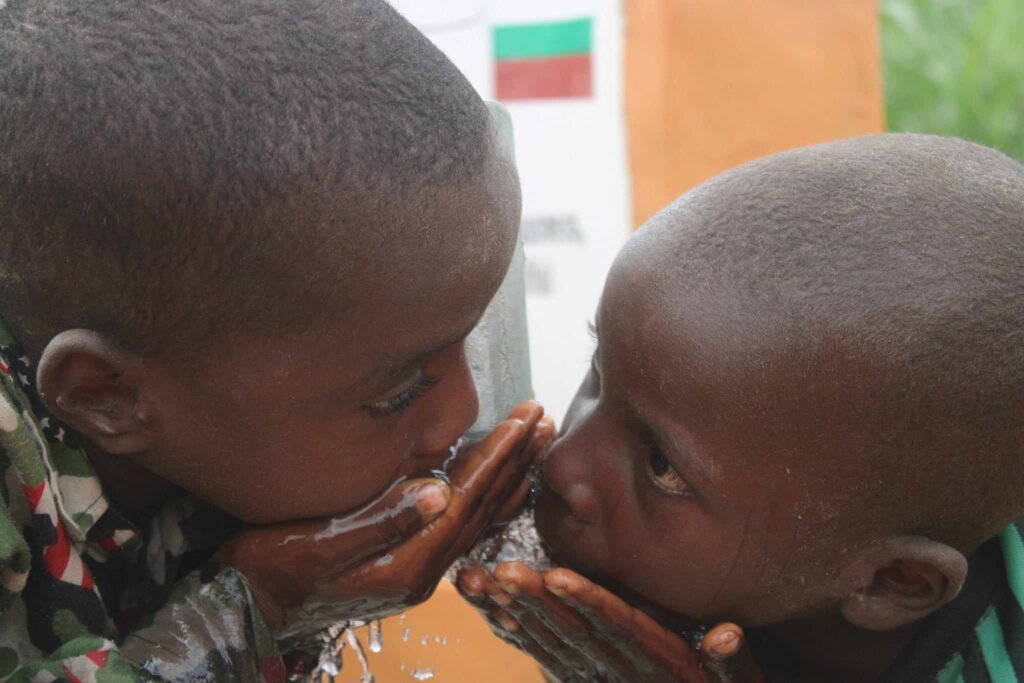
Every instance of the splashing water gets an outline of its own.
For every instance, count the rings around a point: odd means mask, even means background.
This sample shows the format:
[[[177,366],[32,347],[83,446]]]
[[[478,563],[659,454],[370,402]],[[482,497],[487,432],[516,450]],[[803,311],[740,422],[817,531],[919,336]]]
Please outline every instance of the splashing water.
[[[423,669],[414,669],[411,673],[412,678],[418,681],[430,680],[435,677],[435,672],[433,668],[425,668]]]
[[[431,471],[432,476],[450,484],[450,471],[453,464],[458,457],[461,449],[465,444],[464,438],[459,438],[449,449],[449,454],[442,463],[441,469],[436,469]]]
[[[512,561],[522,562],[540,571],[551,569],[551,561],[534,524],[533,511],[530,507],[506,525],[495,535],[481,541],[464,556],[455,562],[446,574],[446,578],[453,583],[457,580],[458,571],[474,565],[482,565],[491,571],[498,563]]]
[[[363,672],[360,678],[360,683],[374,683],[375,679],[369,668],[369,664],[364,650],[355,632],[351,627],[343,631],[349,646],[355,653],[361,665]]]
[[[341,672],[343,664],[343,652],[346,646],[343,634],[349,628],[349,624],[336,624],[329,627],[319,635],[321,646],[321,652],[317,666],[313,673],[313,680],[320,680],[326,677],[331,678],[335,677]]]
[[[367,638],[370,651],[374,653],[380,653],[383,647],[383,637],[380,620],[375,620],[370,622],[368,629],[368,633]]]
[[[348,647],[355,653],[363,672],[360,678],[360,683],[374,683],[375,679],[369,668],[369,663],[362,645],[355,630],[367,625],[367,622],[353,620],[332,625],[319,634],[319,639],[322,648],[318,664],[312,675],[312,680],[322,680],[336,677],[342,671],[344,650]],[[383,640],[379,619],[369,623],[367,638],[371,652],[381,652]]]

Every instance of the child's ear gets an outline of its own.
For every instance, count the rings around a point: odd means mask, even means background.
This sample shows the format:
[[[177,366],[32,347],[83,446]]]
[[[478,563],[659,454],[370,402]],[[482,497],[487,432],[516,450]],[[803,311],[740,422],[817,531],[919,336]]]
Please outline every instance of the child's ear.
[[[85,436],[103,451],[114,454],[134,453],[146,450],[150,446],[153,434],[151,417],[142,400],[143,377],[142,364],[138,358],[120,349],[106,335],[90,330],[77,329],[61,332],[49,342],[42,353],[37,372],[37,386],[44,404],[58,419]]]
[[[967,576],[968,566],[964,555],[952,547],[923,537],[904,536],[890,539],[883,544],[864,551],[848,568],[847,576],[855,579],[861,586],[842,600],[841,611],[847,621],[868,630],[889,630],[924,619],[957,596]]]

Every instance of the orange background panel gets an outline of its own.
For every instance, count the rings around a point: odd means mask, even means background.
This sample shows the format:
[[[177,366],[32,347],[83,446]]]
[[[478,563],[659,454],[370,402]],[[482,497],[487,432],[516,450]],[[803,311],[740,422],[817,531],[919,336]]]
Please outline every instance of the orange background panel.
[[[433,668],[435,674],[430,683],[544,683],[544,679],[535,661],[492,635],[482,617],[460,597],[452,585],[446,581],[441,583],[433,597],[425,603],[412,609],[402,617],[393,617],[383,621],[384,644],[381,653],[366,652],[377,683],[413,682],[412,670]],[[359,683],[362,670],[351,650],[345,649],[343,673],[335,679],[338,683]],[[357,630],[361,641],[366,644],[366,628]]]
[[[629,155],[633,188],[633,218],[637,226],[679,195],[711,176],[750,159],[787,148],[884,130],[878,15],[874,0],[626,0],[626,102]]]

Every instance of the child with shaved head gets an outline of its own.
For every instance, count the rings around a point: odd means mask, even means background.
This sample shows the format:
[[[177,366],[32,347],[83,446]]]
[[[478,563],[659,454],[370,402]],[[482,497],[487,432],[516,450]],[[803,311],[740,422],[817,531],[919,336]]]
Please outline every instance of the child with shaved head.
[[[629,242],[611,270],[596,319],[599,348],[543,470],[546,487],[536,507],[536,524],[561,568],[540,574],[519,563],[465,571],[461,588],[495,620],[495,626],[564,680],[642,681],[714,680],[715,652],[735,652],[743,634],[737,626],[717,627],[704,640],[704,668],[675,633],[727,619],[743,626],[756,661],[768,681],[895,682],[1015,681],[1024,671],[1024,548],[1018,523],[1024,506],[1024,167],[994,150],[954,139],[914,135],[882,135],[794,150],[749,163],[707,182],[662,211]],[[722,679],[758,680],[749,669]]]
[[[478,403],[462,344],[502,280],[516,240],[520,210],[518,177],[484,104],[454,66],[383,0],[102,0],[10,0],[0,3],[0,517],[0,679],[17,681],[282,680],[287,672],[280,652],[304,649],[320,628],[341,620],[385,615],[427,598],[449,565],[493,519],[508,516],[530,487],[524,475],[553,429],[537,404],[525,404],[439,478],[454,441],[473,423]]]

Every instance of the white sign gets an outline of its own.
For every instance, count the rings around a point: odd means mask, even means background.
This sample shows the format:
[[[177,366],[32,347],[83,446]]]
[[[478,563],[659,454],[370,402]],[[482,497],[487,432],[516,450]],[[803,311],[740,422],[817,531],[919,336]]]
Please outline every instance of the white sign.
[[[587,370],[593,347],[586,325],[593,318],[608,267],[630,233],[630,193],[627,169],[623,94],[623,18],[620,0],[396,0],[393,4],[448,55],[486,99],[497,99],[497,61],[550,59],[577,70],[590,54],[591,96],[558,97],[558,84],[539,84],[538,98],[505,101],[513,122],[517,160],[523,188],[523,233],[527,265],[527,308],[535,395],[560,420]],[[584,23],[590,35],[585,42],[578,29]],[[559,28],[571,23],[575,31],[568,33]]]

